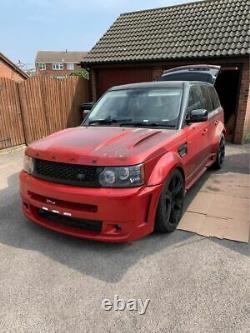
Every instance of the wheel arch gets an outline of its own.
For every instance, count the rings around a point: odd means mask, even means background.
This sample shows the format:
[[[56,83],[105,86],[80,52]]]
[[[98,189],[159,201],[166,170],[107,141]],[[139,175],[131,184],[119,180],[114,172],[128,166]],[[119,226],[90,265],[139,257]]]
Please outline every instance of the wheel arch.
[[[185,173],[183,164],[180,156],[175,152],[169,152],[163,156],[157,163],[154,168],[148,180],[147,185],[150,186],[161,184],[164,184],[167,179],[172,171],[176,169],[178,169],[181,173],[183,177],[184,182],[185,184]]]
[[[186,180],[186,179],[184,170],[182,166],[177,166],[177,168],[176,169],[180,171],[183,177],[184,185]]]

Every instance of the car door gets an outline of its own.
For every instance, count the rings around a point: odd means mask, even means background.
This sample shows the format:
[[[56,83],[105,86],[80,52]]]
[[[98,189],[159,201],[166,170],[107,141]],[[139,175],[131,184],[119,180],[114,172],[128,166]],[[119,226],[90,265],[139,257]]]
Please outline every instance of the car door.
[[[207,163],[209,156],[209,150],[210,150],[208,133],[208,121],[197,123],[190,123],[186,122],[183,129],[185,133],[187,141],[187,149],[188,153],[186,157],[186,171],[187,177],[190,181],[198,175],[204,168]],[[202,94],[201,89],[199,84],[194,84],[190,86],[188,100],[185,114],[188,119],[191,110],[204,109],[204,99]]]
[[[211,160],[212,146],[212,137],[214,133],[214,121],[215,115],[213,103],[210,88],[214,89],[212,85],[208,84],[202,84],[201,87],[201,91],[203,100],[204,110],[205,108],[208,112],[208,118],[207,125],[208,133],[207,131],[208,144],[206,156],[207,156],[207,163],[209,159],[210,160]]]

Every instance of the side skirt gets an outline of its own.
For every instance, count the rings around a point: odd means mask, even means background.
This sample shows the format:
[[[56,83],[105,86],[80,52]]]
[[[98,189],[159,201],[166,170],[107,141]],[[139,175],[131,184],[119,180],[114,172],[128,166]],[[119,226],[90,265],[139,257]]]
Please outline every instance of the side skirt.
[[[186,191],[188,191],[196,182],[207,170],[207,166],[204,167],[204,168],[200,170],[194,178],[188,183],[186,187]]]

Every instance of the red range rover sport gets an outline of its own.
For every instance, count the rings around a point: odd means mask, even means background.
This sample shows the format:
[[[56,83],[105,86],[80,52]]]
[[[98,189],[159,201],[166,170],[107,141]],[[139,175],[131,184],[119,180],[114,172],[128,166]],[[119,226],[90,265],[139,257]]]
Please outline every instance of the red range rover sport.
[[[80,127],[66,129],[29,145],[25,151],[24,168],[20,175],[20,189],[24,214],[32,221],[49,229],[78,237],[102,241],[119,242],[132,241],[151,233],[155,230],[164,233],[175,230],[182,216],[185,193],[210,166],[220,169],[225,155],[224,122],[223,111],[214,85],[220,67],[199,65],[173,69],[165,72],[158,82],[132,84],[110,88],[92,108]]]

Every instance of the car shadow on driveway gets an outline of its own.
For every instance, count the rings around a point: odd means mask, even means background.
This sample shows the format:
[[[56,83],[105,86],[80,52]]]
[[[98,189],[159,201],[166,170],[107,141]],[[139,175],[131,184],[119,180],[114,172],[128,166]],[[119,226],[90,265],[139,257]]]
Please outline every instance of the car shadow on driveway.
[[[32,223],[26,220],[21,211],[21,205],[18,190],[18,173],[11,175],[8,179],[8,187],[0,191],[0,242],[8,246],[32,251],[39,252],[55,261],[80,272],[84,275],[89,275],[95,278],[111,283],[115,283],[121,280],[128,270],[132,266],[139,262],[143,258],[148,257],[169,247],[172,249],[189,246],[193,243],[203,241],[207,238],[190,233],[178,230],[170,234],[163,235],[153,234],[145,238],[129,244],[118,244],[102,243],[84,240],[79,239],[53,232]],[[192,189],[188,193],[186,197],[185,210],[186,210],[203,185],[210,177],[211,171],[205,173]],[[248,255],[248,245],[225,240],[221,240],[211,239],[212,241],[245,255]],[[230,164],[235,162],[231,159],[229,164],[226,160],[225,172],[230,172]],[[235,155],[233,159],[237,160],[242,157]]]

